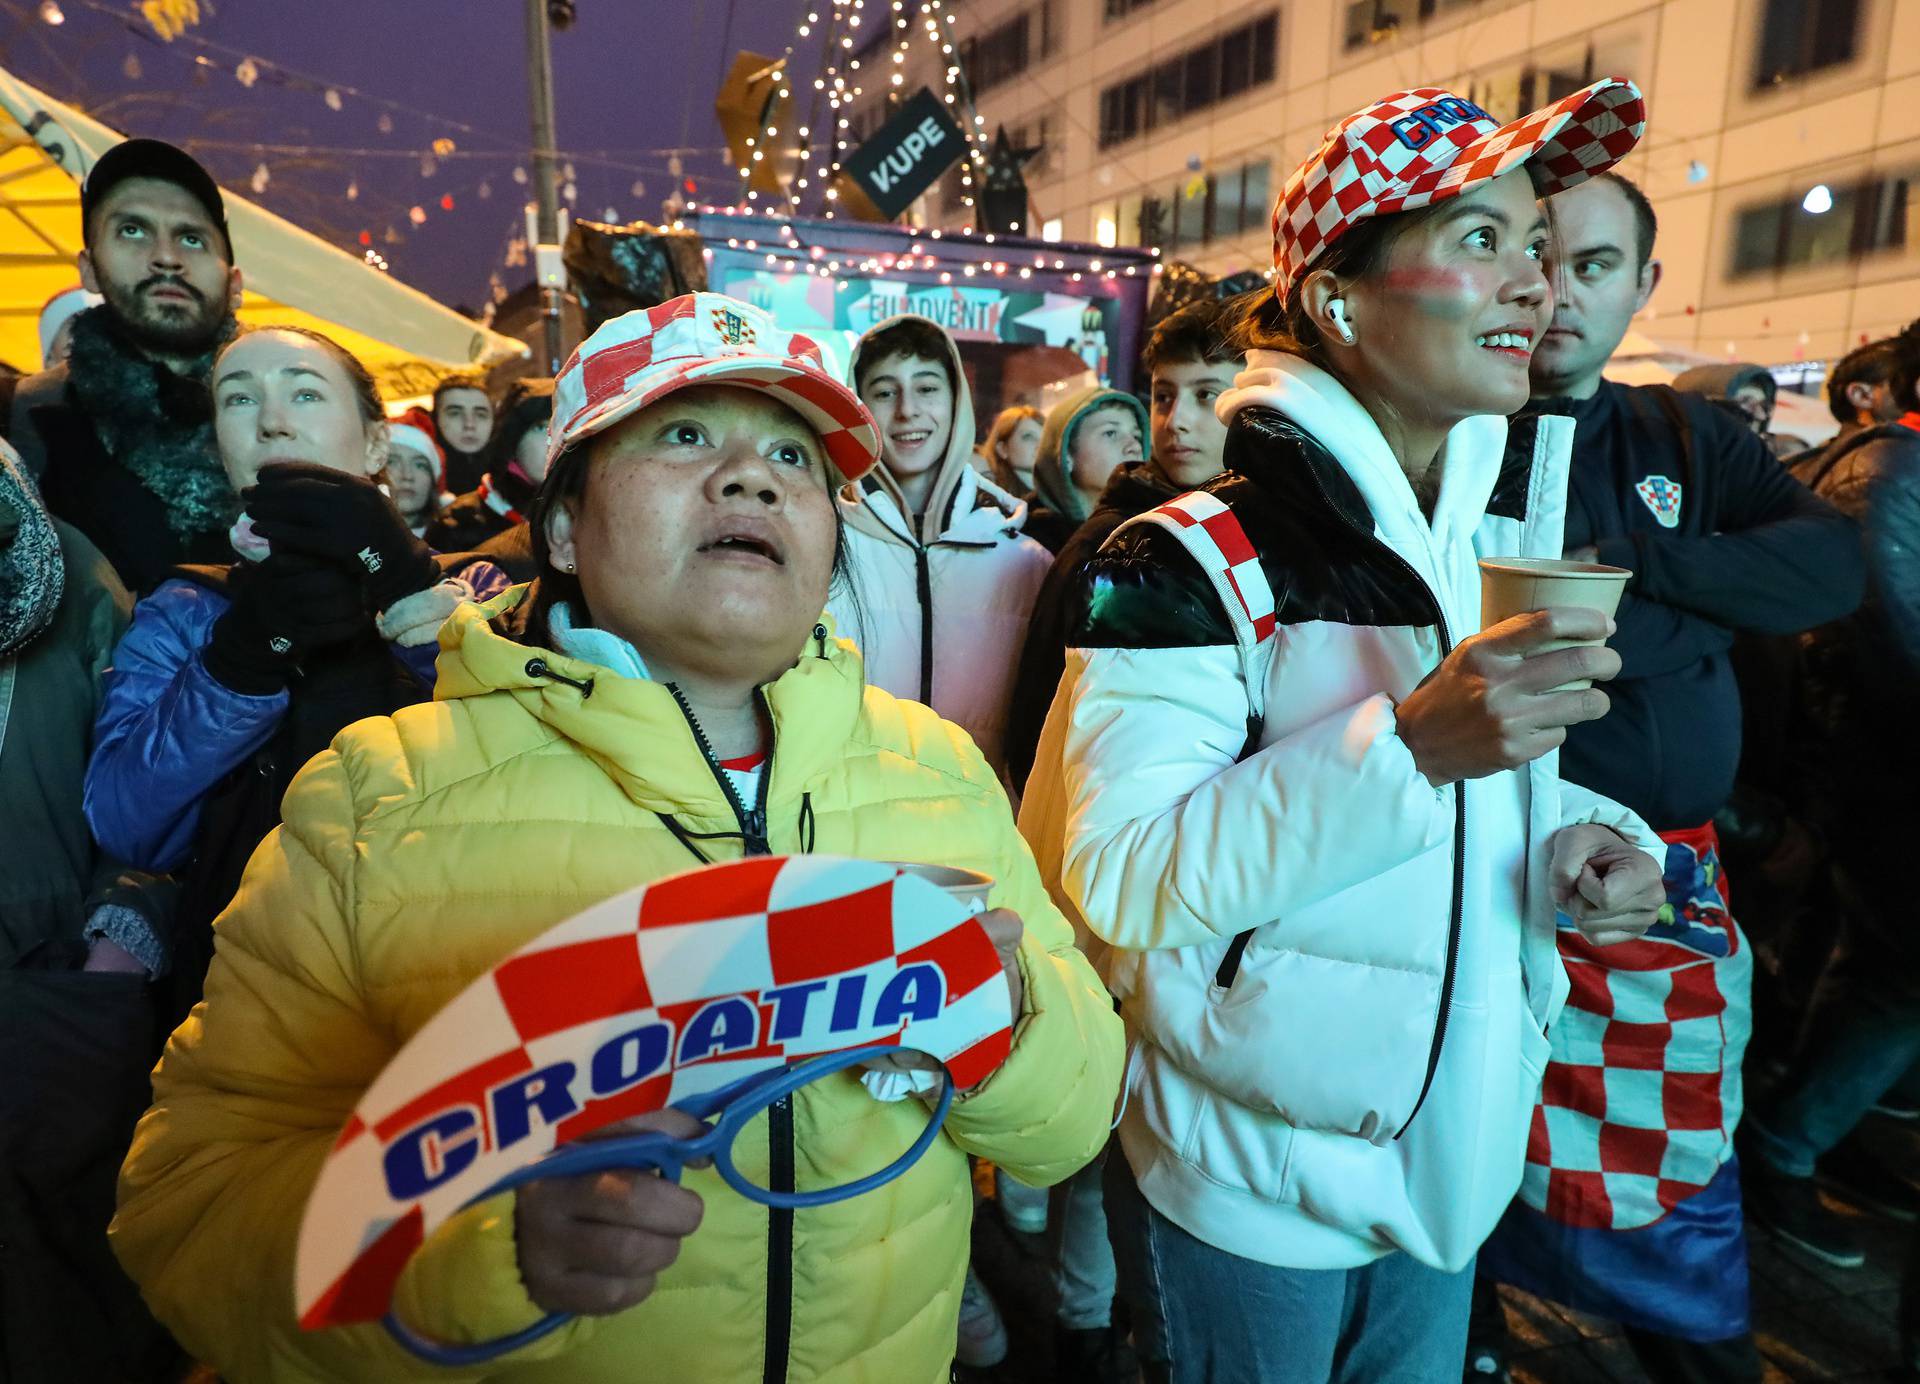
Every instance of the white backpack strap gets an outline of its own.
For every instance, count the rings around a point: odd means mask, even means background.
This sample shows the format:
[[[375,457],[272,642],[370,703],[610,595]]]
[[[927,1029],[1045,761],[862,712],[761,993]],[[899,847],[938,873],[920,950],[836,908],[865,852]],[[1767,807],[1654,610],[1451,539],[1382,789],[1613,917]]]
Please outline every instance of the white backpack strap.
[[[1191,491],[1130,519],[1116,528],[1115,535],[1139,524],[1153,524],[1172,534],[1201,568],[1215,588],[1235,633],[1252,716],[1263,720],[1267,673],[1274,653],[1277,613],[1273,594],[1253,546],[1229,506],[1211,493]]]

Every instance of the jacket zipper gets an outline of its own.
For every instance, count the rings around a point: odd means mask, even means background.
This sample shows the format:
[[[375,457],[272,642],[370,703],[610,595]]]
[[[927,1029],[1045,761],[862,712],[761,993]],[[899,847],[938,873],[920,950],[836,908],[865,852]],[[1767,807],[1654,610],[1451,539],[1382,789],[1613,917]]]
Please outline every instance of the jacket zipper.
[[[794,1245],[794,1214],[791,1209],[775,1208],[769,1210],[767,1289],[763,1384],[784,1384],[788,1373],[792,1312],[792,1261]],[[689,703],[675,683],[665,684],[685,718],[706,761],[742,829],[745,855],[772,854],[766,833],[768,796],[774,764],[774,746],[771,736],[753,809],[747,809],[721,764]],[[769,1107],[769,1190],[786,1193],[795,1190],[795,1149],[792,1099],[789,1095]],[[763,690],[755,689],[756,703],[770,726],[773,720]]]
[[[920,702],[931,707],[933,687],[933,611],[929,554],[927,546],[916,542],[915,549],[917,596],[920,612]]]
[[[665,683],[683,715],[709,768],[742,830],[747,855],[772,854],[766,835],[766,802],[773,764],[773,747],[771,743],[763,766],[755,807],[749,811],[721,765],[717,755],[685,696],[674,683]],[[756,691],[756,700],[764,713],[766,706],[763,693]]]
[[[1446,954],[1435,1025],[1422,1087],[1410,1114],[1394,1137],[1402,1139],[1423,1107],[1434,1082],[1447,1028],[1455,985],[1462,928],[1464,884],[1464,851],[1466,827],[1465,781],[1454,782],[1455,812],[1452,892]],[[1364,536],[1410,576],[1428,598],[1440,642],[1440,656],[1443,661],[1454,648],[1443,605],[1412,564],[1373,534],[1367,532]],[[1306,469],[1328,510],[1337,515],[1341,514],[1310,466]],[[1341,516],[1357,532],[1360,528]]]
[[[1453,785],[1455,802],[1452,897],[1442,985],[1425,1075],[1418,1097],[1405,1122],[1394,1136],[1396,1140],[1403,1137],[1424,1105],[1434,1082],[1448,1024],[1455,985],[1463,919],[1464,853],[1466,826],[1465,780],[1456,780]],[[1440,642],[1440,657],[1442,661],[1452,653],[1453,643],[1443,607],[1410,562],[1376,539],[1377,545],[1427,592]]]

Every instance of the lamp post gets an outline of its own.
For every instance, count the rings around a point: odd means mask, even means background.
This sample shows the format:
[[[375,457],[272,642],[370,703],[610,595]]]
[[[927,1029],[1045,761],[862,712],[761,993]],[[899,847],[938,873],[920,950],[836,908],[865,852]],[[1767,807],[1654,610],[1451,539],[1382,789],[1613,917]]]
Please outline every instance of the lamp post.
[[[549,375],[557,375],[561,366],[563,269],[560,260],[560,237],[557,186],[557,155],[554,118],[548,0],[525,0],[535,196],[534,263],[543,305],[544,335]]]

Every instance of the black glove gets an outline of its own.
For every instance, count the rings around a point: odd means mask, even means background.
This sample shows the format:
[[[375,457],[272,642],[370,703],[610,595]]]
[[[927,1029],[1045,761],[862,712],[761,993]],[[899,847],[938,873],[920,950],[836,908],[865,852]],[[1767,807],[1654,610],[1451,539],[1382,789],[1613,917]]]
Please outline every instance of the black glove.
[[[268,467],[242,498],[257,532],[278,550],[298,552],[342,565],[363,577],[369,613],[378,614],[402,598],[435,584],[439,572],[426,545],[413,535],[391,500],[370,480],[313,464],[287,463]]]
[[[215,622],[203,659],[208,672],[224,685],[245,695],[270,695],[285,687],[289,673],[312,651],[351,638],[371,626],[358,583],[347,569],[293,552],[277,552],[256,567],[236,567],[231,585],[232,604]]]

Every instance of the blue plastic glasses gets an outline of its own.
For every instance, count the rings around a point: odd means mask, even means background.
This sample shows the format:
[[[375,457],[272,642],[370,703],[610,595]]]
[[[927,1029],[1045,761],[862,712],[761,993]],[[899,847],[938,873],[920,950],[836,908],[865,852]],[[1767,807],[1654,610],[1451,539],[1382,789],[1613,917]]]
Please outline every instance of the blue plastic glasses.
[[[735,1138],[755,1116],[811,1082],[861,1063],[900,1055],[900,1046],[865,1046],[762,1072],[681,1102],[674,1107],[707,1124],[707,1132],[687,1140],[656,1132],[567,1144],[497,1181],[465,1203],[467,1207],[532,1181],[568,1177],[609,1170],[654,1170],[676,1183],[687,1164],[709,1159],[725,1182],[744,1197],[775,1209],[804,1209],[840,1202],[881,1187],[909,1170],[935,1141],[956,1094],[950,1074],[941,1066],[942,1087],[927,1127],[909,1148],[885,1168],[840,1186],[822,1190],[781,1192],[761,1187],[739,1172],[731,1157]],[[410,1352],[429,1363],[452,1367],[483,1363],[531,1344],[572,1320],[572,1314],[554,1313],[507,1337],[466,1345],[448,1345],[419,1335],[389,1312],[382,1321],[390,1335]]]

